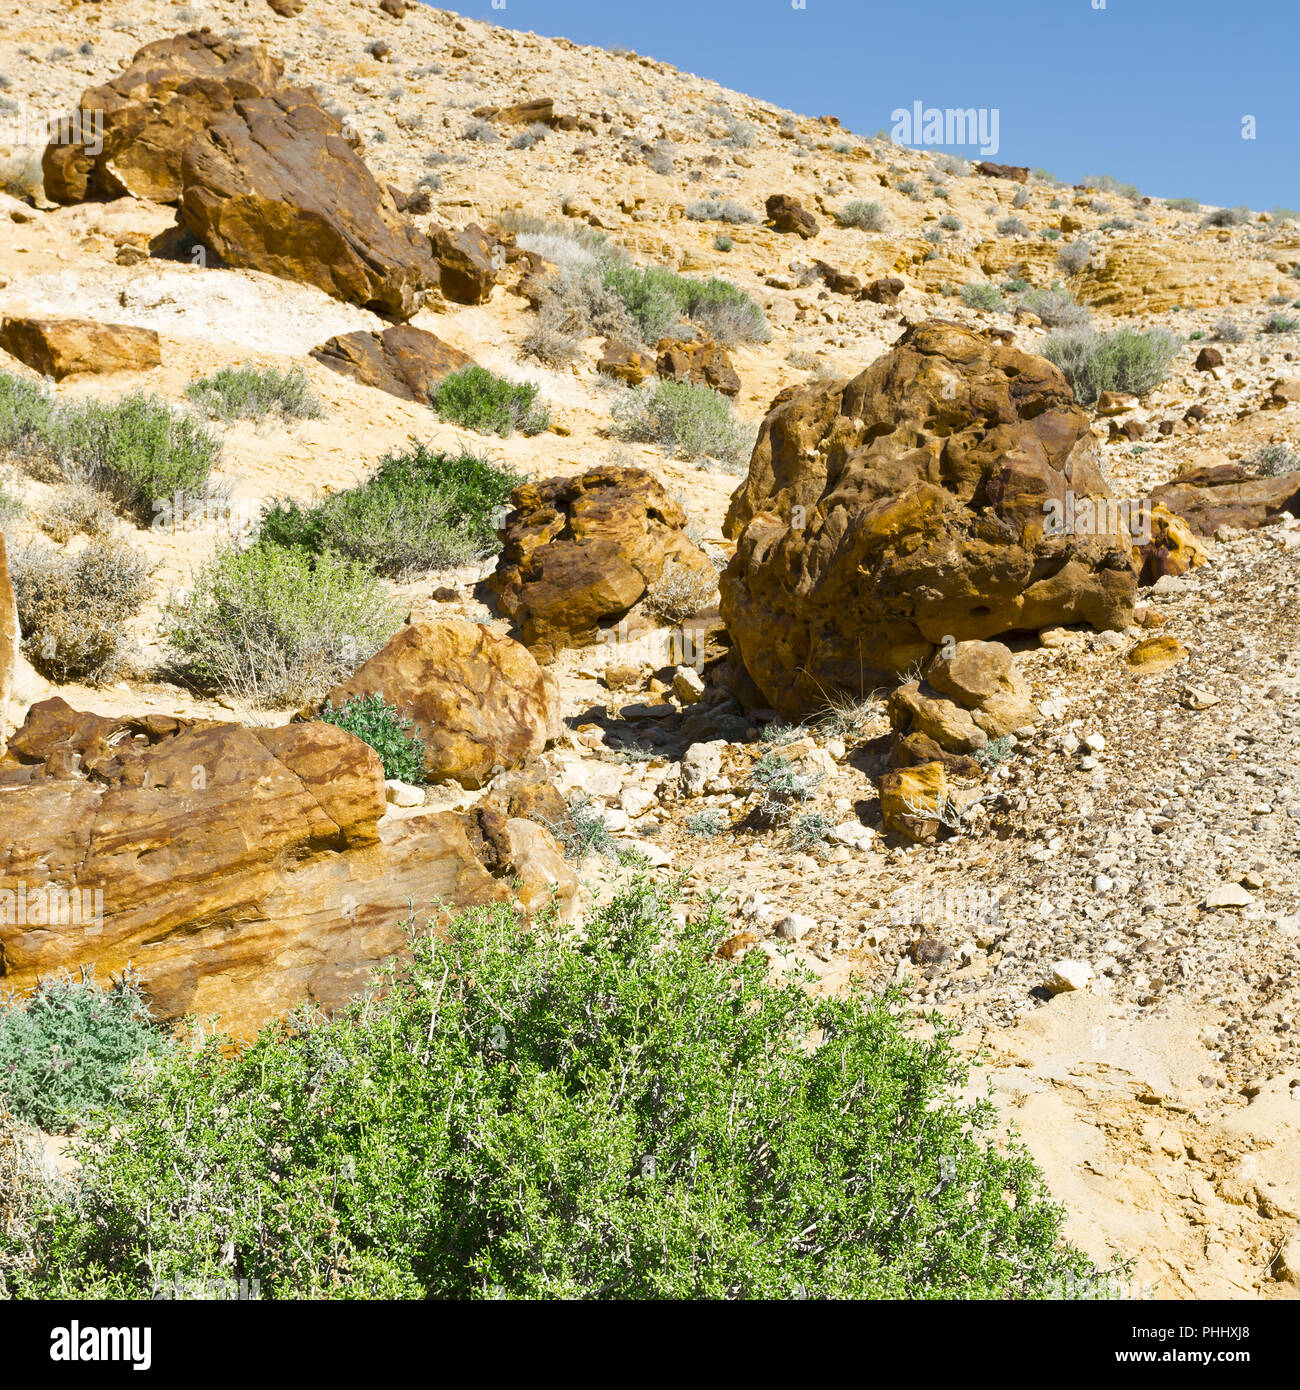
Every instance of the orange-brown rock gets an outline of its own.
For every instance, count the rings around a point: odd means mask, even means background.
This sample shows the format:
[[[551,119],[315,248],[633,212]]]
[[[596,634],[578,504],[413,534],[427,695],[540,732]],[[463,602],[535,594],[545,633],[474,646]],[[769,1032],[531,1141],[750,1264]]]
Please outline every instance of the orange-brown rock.
[[[1162,506],[1185,521],[1197,536],[1210,537],[1220,525],[1227,525],[1243,530],[1256,529],[1272,516],[1285,512],[1300,516],[1300,473],[1290,473],[1279,476],[1256,476],[1239,464],[1224,463],[1195,469],[1151,491],[1151,502]]]
[[[148,370],[161,364],[159,335],[153,329],[76,319],[46,319],[22,317],[9,317],[0,322],[0,348],[43,375],[59,380],[74,374]]]
[[[444,297],[454,302],[466,304],[480,304],[486,302],[499,278],[499,261],[503,264],[503,259],[495,255],[496,242],[478,226],[471,224],[458,231],[440,226],[433,228],[431,235],[432,252],[439,268],[441,290]]]
[[[473,364],[472,358],[430,333],[407,324],[396,324],[378,334],[359,331],[335,337],[312,351],[311,356],[332,369],[363,383],[402,398],[427,404],[433,391],[445,377]]]
[[[1134,547],[1134,561],[1139,569],[1139,583],[1148,586],[1164,575],[1178,575],[1208,562],[1209,555],[1204,545],[1184,519],[1170,511],[1165,505],[1157,503],[1150,507],[1150,538]]]
[[[840,692],[858,697],[930,657],[947,636],[962,641],[1078,621],[1113,629],[1130,622],[1135,586],[1129,537],[1111,507],[1087,509],[1115,524],[1114,534],[1048,533],[1047,521],[1073,498],[1109,498],[1086,417],[1056,366],[948,322],[931,321],[910,329],[897,347],[855,378],[805,390],[771,411],[761,428],[746,480],[733,496],[723,531],[737,546],[721,582],[721,613],[750,674],[770,706],[787,719],[803,718]]]
[[[360,157],[344,139],[340,125],[306,93],[283,89],[268,96],[237,101],[232,112],[217,118],[187,146],[182,162],[182,217],[187,230],[230,266],[255,269],[318,287],[332,296],[405,321],[420,308],[428,291],[437,287],[439,272],[426,237],[397,214]]]
[[[778,232],[794,234],[808,240],[818,235],[819,227],[815,219],[793,196],[778,193],[768,196],[765,206],[768,223]]]
[[[405,626],[349,679],[328,692],[327,701],[336,708],[352,697],[378,694],[409,718],[425,742],[425,774],[429,781],[455,781],[466,787],[481,787],[498,772],[517,767],[539,754],[560,731],[556,686],[525,647],[483,625],[460,619],[448,618]]]
[[[9,708],[14,692],[15,679],[20,655],[20,634],[15,595],[7,564],[7,552],[3,533],[0,531],[0,756],[6,751],[9,728]]]
[[[602,354],[595,367],[599,374],[611,377],[632,386],[640,385],[655,374],[656,366],[655,358],[620,339],[605,339]]]
[[[92,963],[102,974],[135,965],[158,1017],[220,1014],[223,1026],[242,1036],[305,999],[333,1008],[364,987],[374,964],[403,951],[407,919],[495,901],[544,906],[554,894],[562,914],[571,912],[577,884],[546,831],[529,821],[509,821],[490,848],[475,817],[447,811],[386,818],[382,767],[374,751],[343,730],[317,721],[263,729],[167,718],[113,719],[77,712],[56,698],[33,706],[0,765],[0,968],[5,987],[23,991],[50,972]]]
[[[260,46],[239,45],[208,31],[195,31],[143,45],[125,71],[105,84],[86,90],[78,103],[78,120],[48,145],[42,160],[46,195],[58,202],[75,202],[96,197],[109,199],[127,195],[163,203],[179,202],[182,192],[181,165],[186,147],[218,117],[231,112],[237,100],[268,94],[279,87],[284,65]]]
[[[563,647],[585,645],[598,640],[601,626],[622,618],[661,576],[668,561],[710,577],[713,572],[709,559],[683,532],[687,515],[652,475],[640,469],[605,464],[573,478],[554,478],[524,484],[512,494],[513,510],[506,519],[502,551],[490,582],[503,610],[520,629],[522,640],[544,661]]]
[[[724,395],[734,398],[740,391],[740,380],[724,347],[705,335],[692,340],[662,339],[657,348],[656,372],[661,377],[680,382],[688,382],[708,386]]]

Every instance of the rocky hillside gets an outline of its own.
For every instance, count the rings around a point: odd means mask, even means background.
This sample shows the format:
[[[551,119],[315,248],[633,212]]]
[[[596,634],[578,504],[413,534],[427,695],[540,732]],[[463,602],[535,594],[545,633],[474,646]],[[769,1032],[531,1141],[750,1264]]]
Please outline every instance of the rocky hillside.
[[[0,926],[0,969],[20,991],[60,967],[138,968],[161,1018],[211,1015],[243,1035],[303,998],[337,1005],[398,949],[409,903],[513,903],[527,921],[554,903],[570,922],[632,875],[684,876],[687,916],[717,897],[731,922],[719,955],[764,952],[775,973],[806,965],[825,993],[858,976],[960,1026],[1091,1256],[1135,1258],[1135,1282],[1163,1297],[1296,1298],[1300,1279],[1300,1059],[1296,1039],[1300,710],[1300,224],[1293,215],[1165,202],[1121,185],[1067,187],[1044,172],[929,155],[729,91],[655,60],[497,28],[401,0],[59,4],[10,0],[0,46],[0,500],[10,575],[7,752],[0,762],[0,890],[99,894],[95,931],[11,913]],[[338,729],[330,717],[366,699],[397,710],[415,741],[373,712]]]

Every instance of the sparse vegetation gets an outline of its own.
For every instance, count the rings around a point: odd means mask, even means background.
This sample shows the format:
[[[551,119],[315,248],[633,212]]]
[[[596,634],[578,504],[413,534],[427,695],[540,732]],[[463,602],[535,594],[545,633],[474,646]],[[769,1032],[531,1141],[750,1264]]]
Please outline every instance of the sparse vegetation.
[[[1196,212],[1200,210],[1200,205],[1197,200],[1185,197],[1165,200],[1165,204],[1168,209],[1177,211]]]
[[[423,783],[425,776],[425,745],[422,737],[409,720],[393,705],[389,704],[378,694],[348,698],[337,710],[328,702],[317,717],[348,731],[371,747],[379,755],[386,779],[398,779],[412,785]]]
[[[671,560],[665,564],[661,577],[647,588],[645,602],[650,611],[667,623],[676,624],[696,615],[713,600],[717,591],[716,576],[705,574]]]
[[[1006,236],[1028,236],[1030,229],[1022,220],[1016,217],[1007,217],[998,222],[996,228],[999,235]]]
[[[715,194],[703,199],[696,200],[686,205],[685,216],[691,220],[702,221],[717,221],[734,224],[756,223],[759,219],[756,213],[740,204]]]
[[[754,430],[737,419],[728,400],[707,386],[659,380],[652,385],[628,393],[612,407],[619,438],[656,444],[674,457],[689,460],[713,458],[727,471],[739,471],[746,463],[753,444]]]
[[[968,307],[991,311],[1004,311],[1007,306],[1001,292],[996,285],[968,283],[961,287],[960,296],[964,304]]]
[[[866,200],[852,200],[836,213],[836,220],[842,227],[851,227],[866,231],[877,232],[884,230],[885,224],[885,216],[880,203]]]
[[[498,547],[497,528],[511,494],[522,480],[513,470],[472,453],[446,454],[414,442],[408,451],[386,454],[368,480],[309,506],[287,498],[273,502],[261,521],[261,540],[281,546],[301,547],[317,555],[332,552],[387,577],[400,580],[422,572],[463,564],[495,552]]]
[[[687,816],[685,822],[685,827],[688,833],[705,838],[713,838],[725,832],[728,828],[728,823],[722,812],[713,807]]]
[[[1213,210],[1204,217],[1200,225],[1204,228],[1225,228],[1240,225],[1250,220],[1250,209],[1243,207],[1221,208]]]
[[[261,420],[271,416],[284,420],[318,419],[323,413],[323,407],[302,366],[283,373],[274,368],[259,369],[250,365],[236,368],[224,368],[213,375],[193,380],[187,388],[187,395],[205,413],[226,423],[240,419]]]
[[[1086,324],[1090,317],[1087,308],[1078,304],[1068,292],[1055,287],[1050,289],[1032,289],[1025,292],[1019,301],[1022,307],[1035,315],[1047,326],[1053,328],[1070,328]]]
[[[112,510],[101,493],[84,483],[74,483],[61,490],[43,506],[36,520],[41,529],[59,544],[65,544],[76,535],[101,536],[111,532],[115,518]]]
[[[1102,335],[1089,328],[1077,328],[1048,337],[1042,345],[1042,353],[1062,370],[1081,404],[1092,404],[1103,391],[1121,391],[1143,396],[1162,381],[1181,344],[1179,339],[1161,328],[1143,332],[1127,327]]]
[[[797,807],[811,798],[821,779],[820,774],[802,772],[789,760],[773,752],[765,752],[751,770],[746,790],[749,795],[756,797],[754,814],[761,823],[769,825],[785,824],[792,821]]]
[[[1236,322],[1228,319],[1221,319],[1214,325],[1212,337],[1216,340],[1231,343],[1239,343],[1245,340],[1246,334],[1245,330]]]
[[[500,142],[500,136],[494,127],[486,120],[479,118],[472,118],[462,130],[461,139],[467,141],[489,144],[494,144]]]
[[[1261,330],[1263,334],[1282,334],[1294,332],[1300,328],[1300,320],[1292,316],[1279,313],[1273,313],[1265,320]]]
[[[129,627],[151,595],[150,567],[138,551],[121,540],[98,537],[73,557],[43,545],[31,545],[10,555],[9,561],[25,655],[44,676],[59,684],[77,681],[100,684],[120,674],[130,650]]]
[[[1258,475],[1275,477],[1300,471],[1300,452],[1284,442],[1261,444],[1245,461],[1245,465]]]
[[[534,383],[508,381],[477,365],[471,365],[446,377],[430,395],[430,406],[440,417],[480,433],[492,433],[505,438],[516,432],[532,435],[543,432],[550,424],[549,409],[537,403],[538,388]]]
[[[1077,274],[1090,264],[1094,253],[1094,247],[1084,240],[1076,240],[1062,247],[1057,255],[1057,264],[1069,275]]]

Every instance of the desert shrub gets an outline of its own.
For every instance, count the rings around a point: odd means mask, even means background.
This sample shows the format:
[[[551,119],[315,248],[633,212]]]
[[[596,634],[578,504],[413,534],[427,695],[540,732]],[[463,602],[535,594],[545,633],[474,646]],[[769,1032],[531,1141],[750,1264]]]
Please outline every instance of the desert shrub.
[[[1013,735],[1005,735],[991,740],[982,748],[975,750],[972,756],[977,763],[986,770],[992,770],[1013,757],[1016,741]]]
[[[729,236],[720,233],[714,240],[713,245],[715,250],[725,253],[734,249],[734,240]]]
[[[579,864],[593,853],[612,858],[617,858],[616,842],[608,827],[603,806],[584,793],[578,792],[571,796],[567,804],[567,815],[562,822],[548,826],[561,845],[566,857]]]
[[[509,147],[513,149],[529,149],[547,137],[551,133],[549,127],[541,123],[533,123],[525,129],[514,134],[509,141]]]
[[[153,589],[148,579],[152,568],[134,548],[119,540],[98,537],[73,557],[44,546],[30,546],[9,556],[20,628],[24,634],[23,651],[38,670],[57,684],[80,680],[99,685],[119,673],[129,652],[128,626],[141,612]]]
[[[1201,210],[1198,201],[1192,198],[1176,198],[1164,200],[1166,207],[1172,210],[1194,212]]]
[[[315,556],[304,548],[273,545],[264,538],[248,549],[220,548],[212,561],[197,572],[189,595],[175,595],[164,611],[162,629],[178,671],[198,686],[262,706],[300,705],[323,694],[375,653],[401,625],[401,614],[366,567],[329,552]]]
[[[674,171],[675,163],[675,152],[672,145],[665,140],[658,140],[646,155],[645,162],[652,172],[663,175],[669,175]]]
[[[1222,228],[1240,225],[1248,221],[1250,217],[1250,209],[1243,207],[1235,208],[1221,208],[1213,210],[1202,219],[1201,226],[1205,228]]]
[[[1054,187],[1062,187],[1061,181],[1051,172],[1042,168],[1035,168],[1031,170],[1031,178],[1036,182],[1045,184]]]
[[[1006,310],[1007,306],[1001,292],[996,285],[968,283],[961,287],[960,296],[963,303],[969,307],[992,311]]]
[[[41,148],[26,147],[0,152],[0,192],[19,199],[42,196],[44,191]]]
[[[1027,186],[1021,184],[1017,188],[1010,205],[1017,210],[1023,209],[1029,205],[1031,201],[1031,197]]]
[[[198,378],[187,386],[187,395],[205,413],[226,423],[239,419],[263,419],[271,415],[283,419],[318,419],[323,413],[323,407],[304,370],[300,366],[283,373],[274,368],[259,369],[249,364],[236,368],[224,368],[209,377]]]
[[[939,227],[945,230],[952,231],[960,231],[963,225],[959,217],[953,214],[947,214],[939,219]]]
[[[722,121],[727,132],[724,143],[734,148],[748,148],[753,146],[757,137],[756,127],[749,123],[727,115]]]
[[[372,476],[354,488],[330,495],[314,505],[287,499],[275,500],[261,520],[263,542],[304,548],[318,555],[330,551],[385,576],[401,580],[421,572],[460,565],[496,552],[498,523],[512,492],[523,479],[512,470],[470,453],[446,454],[415,443],[409,451],[385,454]]]
[[[1266,320],[1262,326],[1261,331],[1266,334],[1281,334],[1293,332],[1300,328],[1300,319],[1285,314],[1273,313]]]
[[[920,200],[923,195],[920,185],[915,179],[907,178],[899,181],[896,187],[898,191],[915,200]]]
[[[0,1003],[0,1108],[7,1107],[14,1116],[47,1132],[63,1132],[103,1109],[119,1110],[134,1067],[151,1059],[156,1061],[172,1050],[165,1036],[152,1024],[136,978],[130,969],[104,989],[95,985],[92,968],[83,968],[78,980],[64,973],[42,979],[31,994],[22,999],[12,994]]]
[[[707,838],[712,838],[724,832],[728,827],[728,822],[721,811],[712,808],[686,816],[685,827],[687,833]]]
[[[114,520],[114,514],[101,493],[84,483],[74,483],[61,491],[43,506],[37,520],[41,529],[59,544],[64,544],[76,535],[101,536],[111,533]]]
[[[763,341],[770,335],[761,307],[735,285],[714,276],[702,281],[687,278],[662,267],[640,267],[627,263],[613,263],[606,266],[602,283],[622,302],[636,327],[639,340],[652,345],[667,336],[680,336],[683,318],[706,330],[720,342]]]
[[[1163,379],[1181,344],[1179,339],[1161,328],[1144,332],[1125,327],[1105,335],[1085,327],[1049,336],[1042,345],[1042,353],[1062,370],[1080,403],[1091,405],[1103,391],[1121,391],[1143,396]]]
[[[1062,247],[1057,255],[1057,263],[1068,275],[1074,275],[1086,268],[1090,264],[1093,254],[1093,246],[1085,241],[1077,240]]]
[[[1043,230],[1041,234],[1043,239],[1055,242],[1060,239],[1061,234],[1058,229],[1049,227]]]
[[[923,233],[924,239],[933,244],[941,244],[943,241],[943,235],[942,231],[938,226],[926,228]],[[927,255],[926,259],[930,259],[933,253]]]
[[[1105,200],[1094,197],[1089,200],[1088,206],[1088,210],[1095,215],[1109,215],[1113,210],[1112,205]]]
[[[425,745],[421,735],[396,707],[385,702],[381,694],[348,698],[337,710],[328,702],[317,717],[346,730],[367,744],[380,756],[386,779],[397,779],[410,784],[423,783],[425,775]]]
[[[696,615],[713,600],[717,592],[716,578],[669,560],[665,565],[660,577],[648,587],[645,602],[650,611],[667,623],[676,624]]]
[[[812,994],[798,969],[774,978],[761,951],[727,963],[713,955],[730,924],[715,907],[678,927],[671,893],[638,880],[591,914],[581,935],[547,925],[522,933],[508,906],[461,913],[445,931],[412,931],[410,958],[381,971],[376,988],[332,1019],[305,1012],[225,1056],[219,1041],[172,1059],[135,1088],[127,1116],[88,1134],[76,1193],[44,1203],[32,1223],[32,1261],[13,1278],[16,1297],[150,1297],[158,1278],[257,1278],[264,1297],[617,1299],[1030,1298],[1098,1295],[1102,1273],[1062,1237],[1063,1217],[1027,1151],[1002,1129],[988,1098],[963,1099],[971,1071],[943,1021],[927,1036],[913,1028],[894,996],[872,997],[861,982],[834,996]]]
[[[56,406],[52,396],[43,383],[0,371],[0,454],[11,455],[21,459],[25,456],[45,452],[48,448]]]
[[[656,444],[674,457],[690,460],[713,457],[729,471],[742,469],[752,449],[754,431],[736,418],[727,399],[705,385],[659,380],[652,385],[629,392],[613,406],[616,433],[623,439]]]
[[[533,383],[508,381],[477,365],[471,365],[446,377],[430,395],[430,406],[440,417],[480,433],[491,433],[506,437],[518,431],[528,435],[542,433],[550,423],[549,410],[536,402],[539,388]]]
[[[971,175],[972,169],[970,162],[960,157],[941,153],[934,156],[934,168],[941,173],[954,177],[965,177]]]
[[[693,201],[685,206],[685,216],[691,220],[702,221],[718,221],[735,224],[755,223],[759,220],[757,214],[751,210],[731,200],[724,199],[715,194],[706,198]]]
[[[745,791],[756,798],[754,811],[757,818],[765,824],[784,824],[791,821],[797,807],[810,799],[822,778],[820,774],[800,772],[792,762],[772,752],[765,752],[751,770]]]
[[[486,120],[479,118],[471,118],[462,130],[461,139],[468,141],[490,144],[499,143],[500,136],[493,126]]]
[[[1022,220],[1016,217],[1007,217],[998,222],[996,228],[999,235],[1008,236],[1029,236],[1029,228]]]
[[[852,200],[836,213],[836,220],[842,227],[852,227],[862,230],[875,232],[882,231],[885,225],[885,216],[880,202],[865,200]]]
[[[220,457],[221,443],[200,421],[156,398],[137,393],[109,404],[97,401],[70,402],[56,407],[46,434],[46,451],[67,478],[84,481],[106,493],[128,514],[143,525],[150,524],[155,514],[154,502],[182,493],[193,499],[208,495],[211,471]]]
[[[1111,175],[1084,175],[1080,181],[1083,185],[1095,188],[1102,192],[1114,194],[1133,202],[1140,201],[1142,195],[1136,185],[1122,182]]]
[[[560,365],[578,356],[578,340],[592,336],[608,337],[634,342],[641,339],[640,329],[618,294],[606,286],[599,272],[570,265],[564,266],[546,280],[538,304],[537,320],[524,341],[524,351],[549,365]]]
[[[1038,317],[1046,326],[1054,328],[1068,328],[1086,324],[1090,317],[1088,309],[1078,304],[1068,292],[1057,288],[1028,290],[1020,300],[1021,306]]]
[[[1128,219],[1119,217],[1115,217],[1100,225],[1100,230],[1123,231],[1131,230],[1134,226],[1134,222]]]
[[[1233,320],[1221,319],[1214,326],[1212,335],[1215,340],[1232,343],[1240,343],[1246,338],[1245,330]]]
[[[1245,461],[1246,466],[1261,476],[1280,476],[1300,470],[1300,452],[1283,442],[1265,444],[1257,447]]]
[[[825,852],[827,837],[832,827],[830,822],[824,814],[819,812],[807,812],[795,817],[791,825],[789,839],[789,847],[794,853]]]

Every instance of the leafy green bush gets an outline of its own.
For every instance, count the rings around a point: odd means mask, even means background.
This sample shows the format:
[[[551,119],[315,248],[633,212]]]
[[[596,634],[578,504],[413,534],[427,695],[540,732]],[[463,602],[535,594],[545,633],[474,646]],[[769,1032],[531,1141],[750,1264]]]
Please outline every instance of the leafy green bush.
[[[72,557],[46,546],[31,546],[10,555],[9,564],[25,655],[40,672],[58,684],[79,680],[99,685],[120,673],[130,649],[129,628],[151,595],[150,567],[138,551],[121,540],[100,537]]]
[[[641,267],[625,262],[614,262],[606,265],[602,283],[623,303],[634,324],[641,341],[654,346],[663,337],[680,337],[683,317],[707,331],[720,342],[765,341],[770,335],[761,307],[739,288],[715,276],[701,282],[684,277],[663,267]]]
[[[301,705],[343,679],[378,650],[401,625],[401,614],[366,567],[328,552],[315,556],[304,548],[275,545],[264,540],[246,549],[225,548],[197,573],[189,596],[176,595],[163,612],[163,631],[177,669],[197,685],[264,706]]]
[[[536,403],[539,388],[533,383],[508,381],[477,365],[471,365],[458,372],[447,376],[430,395],[430,405],[440,417],[481,433],[491,433],[506,437],[518,431],[528,435],[538,434],[547,428],[550,422],[549,409]]]
[[[996,285],[968,283],[962,286],[960,294],[963,303],[969,307],[992,311],[1001,311],[1007,308],[1001,292]]]
[[[89,967],[75,980],[66,973],[41,980],[32,994],[23,999],[11,993],[0,1005],[0,1101],[18,1118],[49,1132],[63,1131],[105,1107],[116,1109],[121,1106],[134,1064],[168,1054],[172,1048],[163,1034],[151,1023],[135,977],[129,970],[104,990],[96,986]]]
[[[857,982],[841,997],[812,996],[796,969],[775,980],[761,951],[727,963],[713,957],[730,924],[715,908],[678,927],[669,893],[638,881],[591,915],[581,935],[545,926],[523,933],[508,907],[465,912],[445,932],[413,932],[410,960],[381,972],[379,988],[332,1020],[303,1014],[228,1057],[218,1041],[173,1059],[137,1087],[127,1116],[90,1134],[76,1191],[47,1199],[31,1223],[30,1254],[10,1281],[16,1297],[149,1297],[158,1280],[257,1278],[264,1297],[606,1299],[1024,1299],[1096,1294],[1104,1275],[1062,1237],[1063,1216],[1023,1146],[1003,1137],[991,1102],[960,1099],[970,1071],[942,1021],[928,1038],[912,1031],[892,997],[874,998]]]
[[[386,778],[417,785],[425,780],[425,747],[423,739],[408,718],[403,717],[395,706],[386,703],[380,694],[348,698],[338,709],[327,703],[318,718],[348,731],[370,746],[380,757]]]
[[[836,221],[843,227],[853,227],[862,230],[875,232],[882,231],[885,225],[885,217],[881,204],[875,201],[861,200],[852,200],[836,213]]]
[[[35,449],[43,449],[50,432],[50,426],[55,409],[55,401],[43,383],[6,373],[0,373],[0,452],[19,454]]]
[[[1293,332],[1300,328],[1300,319],[1291,316],[1273,312],[1263,324],[1261,331],[1266,334],[1280,334]]]
[[[729,236],[722,234],[715,237],[713,245],[715,250],[725,253],[734,249],[734,240]]]
[[[189,398],[210,416],[226,422],[249,418],[260,419],[273,414],[283,419],[318,419],[323,413],[323,406],[301,366],[283,374],[274,368],[260,369],[247,365],[236,368],[223,368],[212,376],[197,378],[186,387]]]
[[[753,447],[753,430],[735,417],[728,400],[707,386],[690,383],[678,383],[662,379],[642,389],[630,391],[612,406],[616,433],[623,439],[656,444],[674,457],[690,460],[714,458],[728,470],[737,471],[743,467]]]
[[[1049,336],[1042,345],[1042,353],[1062,370],[1080,403],[1092,404],[1103,391],[1118,391],[1144,395],[1163,379],[1181,344],[1178,338],[1161,328],[1143,332],[1125,327],[1108,334],[1100,334],[1091,329],[1080,328]]]
[[[408,452],[386,454],[369,480],[310,505],[284,498],[274,502],[261,520],[261,539],[284,546],[301,546],[317,554],[330,551],[360,563],[375,573],[402,580],[421,572],[463,564],[492,553],[500,546],[496,534],[499,514],[522,479],[512,470],[470,453],[455,455],[432,451],[416,442]]]

